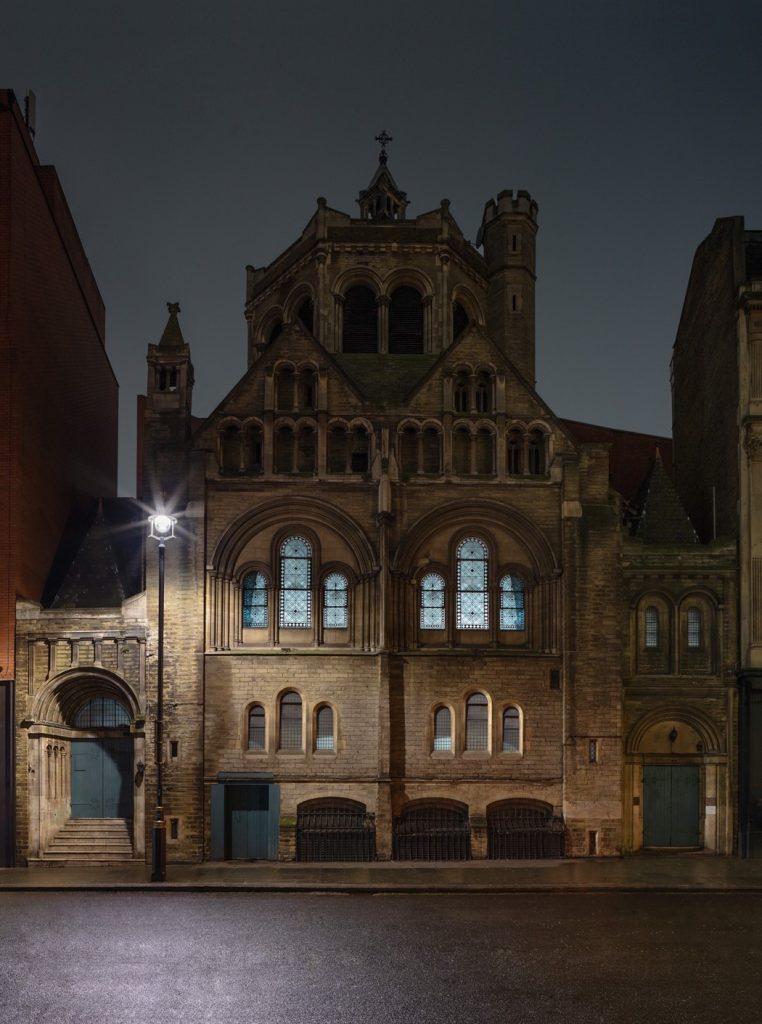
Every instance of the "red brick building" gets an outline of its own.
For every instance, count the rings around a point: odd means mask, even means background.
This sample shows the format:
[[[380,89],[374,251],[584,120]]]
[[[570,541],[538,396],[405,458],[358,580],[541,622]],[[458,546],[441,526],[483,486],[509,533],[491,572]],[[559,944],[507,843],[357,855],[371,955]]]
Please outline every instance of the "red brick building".
[[[0,865],[9,857],[11,810],[11,746],[15,668],[15,604],[17,596],[39,600],[67,521],[92,495],[115,495],[117,460],[117,384],[105,350],[105,308],[54,167],[40,165],[26,120],[12,91],[0,89]]]

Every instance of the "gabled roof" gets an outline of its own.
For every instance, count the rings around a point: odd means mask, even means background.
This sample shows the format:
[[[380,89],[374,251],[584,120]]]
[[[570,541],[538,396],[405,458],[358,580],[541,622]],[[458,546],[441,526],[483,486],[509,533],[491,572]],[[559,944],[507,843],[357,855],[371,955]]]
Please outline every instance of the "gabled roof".
[[[359,390],[366,401],[384,408],[396,408],[403,404],[405,398],[428,373],[438,360],[436,355],[424,354],[406,355],[337,353],[332,355],[335,363]]]
[[[637,524],[633,534],[646,543],[665,544],[698,544],[698,537],[681,502],[674,485],[664,466],[658,446],[655,453],[651,470],[643,485]]]
[[[43,593],[42,605],[55,609],[120,607],[123,601],[143,589],[143,541],[145,533],[145,514],[136,500],[125,498],[99,500],[83,512],[75,513],[70,519],[60,544]]]

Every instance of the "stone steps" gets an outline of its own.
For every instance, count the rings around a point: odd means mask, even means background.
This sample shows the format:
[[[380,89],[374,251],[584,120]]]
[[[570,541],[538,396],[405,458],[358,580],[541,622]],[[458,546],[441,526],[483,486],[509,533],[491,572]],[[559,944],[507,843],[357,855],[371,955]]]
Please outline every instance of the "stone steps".
[[[132,822],[126,819],[70,819],[50,841],[46,850],[40,860],[44,862],[102,864],[127,862],[134,859],[132,836]]]

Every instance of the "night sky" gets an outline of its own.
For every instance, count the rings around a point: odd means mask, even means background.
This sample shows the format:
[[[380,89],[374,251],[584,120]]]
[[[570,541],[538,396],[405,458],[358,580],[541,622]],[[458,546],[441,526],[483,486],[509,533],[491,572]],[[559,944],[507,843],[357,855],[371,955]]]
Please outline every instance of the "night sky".
[[[539,203],[537,315],[538,389],[558,415],[644,432],[670,433],[669,360],[693,252],[718,216],[743,214],[748,228],[762,229],[762,4],[634,0],[383,2],[163,2],[25,2],[5,6],[0,23],[0,85],[38,94],[37,149],[42,163],[55,163],[107,307],[108,351],[121,388],[120,492],[134,494],[135,394],[145,390],[145,346],[161,337],[168,300],[181,302],[181,322],[196,370],[194,414],[209,414],[245,370],[244,266],[268,264],[297,237],[323,194],[334,208],[356,212],[355,198],[376,170],[379,130],[393,134],[388,166],[411,201],[409,217],[433,208],[446,196],[467,238],[475,239],[485,201],[504,188],[526,188]]]

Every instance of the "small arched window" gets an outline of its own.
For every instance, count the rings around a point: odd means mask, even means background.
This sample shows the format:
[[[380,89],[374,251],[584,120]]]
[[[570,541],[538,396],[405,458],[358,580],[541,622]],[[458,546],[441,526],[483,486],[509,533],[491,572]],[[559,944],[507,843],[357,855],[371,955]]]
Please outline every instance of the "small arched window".
[[[500,629],[507,631],[523,631],[525,627],[525,590],[524,581],[521,576],[514,574],[509,574],[502,577],[500,584]]]
[[[302,702],[298,693],[294,691],[288,691],[281,696],[280,707],[280,724],[279,747],[282,750],[298,751],[302,749]]]
[[[420,294],[414,287],[403,286],[396,289],[391,296],[389,308],[389,354],[415,354],[423,352],[423,305]]]
[[[314,473],[316,466],[316,432],[311,426],[303,426],[299,429],[297,448],[297,468],[299,473]]]
[[[702,645],[702,617],[701,610],[696,607],[690,607],[687,611],[687,645],[689,649],[694,650],[700,649]]]
[[[466,705],[466,724],[465,747],[466,751],[485,751],[489,749],[489,710],[487,698],[483,693],[474,693],[468,699]]]
[[[311,411],[315,409],[316,403],[316,375],[314,369],[310,368],[305,368],[300,371],[298,380],[299,388],[299,406],[302,410]]]
[[[328,449],[327,453],[328,469],[329,473],[346,473],[347,465],[348,437],[346,429],[342,426],[338,425],[331,428],[328,435]]]
[[[420,629],[425,630],[445,630],[445,581],[439,573],[428,573],[421,579],[420,588]]]
[[[333,751],[335,746],[334,737],[334,717],[332,708],[328,705],[322,705],[317,709],[316,718],[315,749],[319,751]]]
[[[453,340],[457,339],[469,324],[469,317],[465,308],[461,303],[456,301],[453,305],[453,313],[452,326]]]
[[[311,612],[311,546],[306,539],[299,537],[290,537],[281,544],[281,584],[279,624],[280,628],[295,628],[299,629],[310,628],[312,623]]]
[[[248,574],[244,577],[242,591],[242,624],[244,628],[265,628],[269,625],[267,580],[263,572],[254,572]]]
[[[256,751],[265,751],[265,712],[262,704],[255,704],[250,708],[248,719],[248,749]]]
[[[418,470],[418,442],[419,434],[417,429],[413,426],[406,426],[402,432],[400,438],[401,457],[400,458],[400,467],[403,473],[408,474],[415,474]]]
[[[544,475],[546,472],[546,457],[545,453],[546,443],[546,438],[544,433],[540,429],[536,429],[529,432],[528,453],[528,457],[529,473],[533,475]]]
[[[229,425],[223,430],[221,440],[221,468],[223,473],[240,473],[241,469],[241,436],[239,428],[235,425]]]
[[[249,472],[255,474],[263,472],[263,436],[262,429],[258,426],[250,426],[247,431],[247,442],[248,462]]]
[[[378,349],[377,304],[373,290],[365,286],[358,285],[348,289],[344,297],[343,322],[343,337],[342,348],[345,353],[375,353]]]
[[[72,725],[77,728],[114,728],[124,726],[129,726],[131,721],[129,713],[125,707],[114,699],[107,697],[96,697],[90,699],[77,710],[73,720]]]
[[[471,438],[469,430],[465,427],[457,427],[453,434],[453,469],[456,475],[466,475],[470,474],[470,450]]]
[[[293,471],[294,467],[294,433],[292,428],[286,424],[277,429],[275,440],[275,469],[276,473],[289,473]]]
[[[657,649],[659,645],[659,611],[657,607],[653,606],[648,606],[645,610],[645,636],[644,640],[646,649]]]
[[[280,368],[277,374],[276,385],[276,408],[280,411],[284,411],[289,412],[293,411],[295,403],[294,384],[294,372],[290,367],[286,366]]]
[[[440,706],[435,709],[434,716],[434,740],[433,749],[436,751],[452,751],[452,718],[450,709],[445,706]]]
[[[477,377],[475,388],[475,404],[477,413],[489,413],[492,409],[492,382],[489,374],[485,372],[480,372]]]
[[[508,432],[507,439],[507,466],[509,475],[519,475],[523,473],[523,450],[524,446],[522,432],[517,429],[512,429]]]
[[[470,396],[469,377],[464,373],[460,373],[455,376],[453,387],[453,398],[454,408],[456,412],[465,413],[469,413],[470,409]]]
[[[509,706],[504,710],[503,717],[503,729],[502,748],[503,752],[514,753],[520,752],[521,748],[521,726],[519,709],[514,706]]]
[[[423,472],[430,475],[437,475],[441,473],[441,463],[442,455],[441,434],[435,427],[428,427],[424,430],[422,439],[423,455]]]
[[[473,538],[464,539],[458,546],[457,553],[456,624],[458,629],[489,629],[488,578],[488,557],[486,545],[480,540]]]
[[[323,625],[325,629],[348,629],[348,579],[343,573],[333,572],[326,577],[323,584]]]
[[[476,438],[476,473],[482,475],[490,475],[494,474],[495,459],[494,452],[494,435],[491,430],[485,428],[481,428],[477,431]]]
[[[363,427],[360,426],[353,429],[351,435],[350,468],[353,473],[368,473],[370,468],[369,461],[369,440],[368,431]]]
[[[313,332],[314,310],[313,302],[311,298],[307,297],[300,304],[297,310],[297,316],[302,323],[311,334]]]

